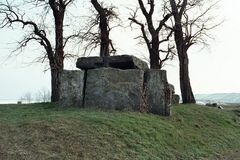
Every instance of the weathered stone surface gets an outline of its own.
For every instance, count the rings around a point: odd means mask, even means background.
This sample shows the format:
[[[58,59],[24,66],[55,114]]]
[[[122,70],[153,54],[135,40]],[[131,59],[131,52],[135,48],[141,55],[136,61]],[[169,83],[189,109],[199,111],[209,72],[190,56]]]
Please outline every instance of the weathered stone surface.
[[[172,97],[172,104],[177,105],[179,104],[180,100],[180,96],[176,94],[175,93]]]
[[[146,101],[149,107],[151,113],[157,114],[165,116],[169,116],[170,114],[170,90],[168,86],[167,78],[166,75],[166,71],[163,70],[151,69],[145,73],[146,89]]]
[[[86,70],[87,69],[93,69],[103,67],[105,66],[103,57],[80,57],[82,58],[78,58],[76,65],[77,68]]]
[[[64,70],[61,77],[60,94],[60,99],[58,103],[58,105],[63,107],[66,106],[82,106],[83,101],[83,97],[84,79],[84,71],[79,71],[81,70],[76,71],[72,71]]]
[[[148,67],[147,63],[143,61],[136,57],[127,55],[122,55],[120,56],[115,56],[105,57],[105,60],[108,68],[109,67],[123,69],[140,69],[144,70],[148,69]]]
[[[132,110],[136,111],[140,109],[139,108],[141,101],[142,92],[144,76],[144,71],[136,69],[132,70],[123,70],[112,68],[101,68],[97,69],[89,70],[87,72],[86,86],[85,93],[85,100],[84,107],[95,107],[105,109],[128,110]]]
[[[169,95],[169,99],[167,99],[167,103],[172,104],[174,103],[172,103],[173,101],[173,96],[175,92],[175,89],[173,85],[169,83],[168,82],[167,88],[167,92]]]
[[[76,64],[77,68],[83,69],[84,70],[100,68],[104,67],[108,67],[122,69],[140,69],[144,70],[148,69],[148,67],[147,63],[133,56],[127,55],[121,55],[119,56],[100,57],[83,57],[78,59]]]
[[[168,86],[169,88],[171,93],[174,94],[175,92],[175,90],[174,85],[173,85],[169,83],[168,82]]]

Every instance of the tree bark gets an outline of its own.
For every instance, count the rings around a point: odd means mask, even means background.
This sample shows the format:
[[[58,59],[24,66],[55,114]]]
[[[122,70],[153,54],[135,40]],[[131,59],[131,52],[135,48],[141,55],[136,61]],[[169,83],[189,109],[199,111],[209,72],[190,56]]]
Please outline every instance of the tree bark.
[[[180,85],[182,97],[182,102],[185,103],[196,103],[192,90],[191,83],[190,85],[189,70],[189,62],[187,52],[186,50],[183,50],[179,57],[180,71],[179,69],[180,75]]]
[[[51,102],[55,102],[59,101],[60,95],[60,84],[61,86],[60,81],[60,77],[62,72],[57,69],[51,69],[51,85],[52,89],[51,98]]]
[[[110,42],[109,35],[108,24],[106,15],[101,16],[100,14],[100,22],[99,27],[101,31],[101,40],[100,55],[101,57],[106,56],[110,56],[109,49]]]
[[[148,45],[150,46],[149,50],[150,56],[150,68],[153,69],[161,69],[160,63],[159,50],[159,40],[158,33],[156,33],[152,35],[152,44]]]
[[[161,69],[159,62],[159,55],[154,52],[153,49],[151,49],[150,54],[150,68],[153,69]]]

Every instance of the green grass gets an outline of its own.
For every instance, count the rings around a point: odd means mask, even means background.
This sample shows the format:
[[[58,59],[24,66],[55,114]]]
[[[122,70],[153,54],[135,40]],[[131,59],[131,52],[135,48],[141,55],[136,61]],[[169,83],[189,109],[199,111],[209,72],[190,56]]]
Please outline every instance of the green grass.
[[[127,159],[131,160],[135,159],[139,160],[176,159],[215,159],[222,158],[232,151],[240,151],[240,109],[221,110],[194,105],[179,105],[172,108],[172,117],[164,117],[143,113],[119,112],[112,111],[108,112],[75,108],[59,109],[50,104],[33,104],[31,105],[0,105],[0,159],[8,160],[17,159],[75,159],[93,160],[98,159]]]

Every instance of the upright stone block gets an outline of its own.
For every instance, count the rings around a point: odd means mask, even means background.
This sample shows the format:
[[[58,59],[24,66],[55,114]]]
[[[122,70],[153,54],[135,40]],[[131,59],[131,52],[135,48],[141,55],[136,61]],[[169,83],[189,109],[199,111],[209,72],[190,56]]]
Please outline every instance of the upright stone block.
[[[179,104],[180,100],[180,96],[176,94],[174,94],[172,98],[172,104],[177,105]]]
[[[168,92],[167,92],[169,95],[169,99],[167,99],[167,103],[171,104],[170,105],[174,104],[172,103],[173,101],[173,97],[175,93],[175,89],[173,85],[169,83],[168,82],[168,86],[167,89],[168,87]]]
[[[168,85],[166,73],[167,72],[163,70],[151,69],[145,73],[145,77],[146,97],[146,101],[150,112],[154,114],[157,114],[165,116],[169,116],[170,114],[170,91]]]
[[[75,71],[72,71],[64,70],[60,79],[61,79],[60,92],[60,99],[58,103],[58,105],[63,107],[68,106],[82,106],[83,102],[83,98],[84,80],[84,75],[85,77],[84,71],[79,70]]]
[[[87,70],[87,74],[84,104],[85,107],[95,107],[105,109],[128,110],[132,110],[136,111],[140,109],[139,108],[141,102],[143,85],[144,77],[144,71],[136,69],[124,70],[112,68],[98,68],[100,69]]]

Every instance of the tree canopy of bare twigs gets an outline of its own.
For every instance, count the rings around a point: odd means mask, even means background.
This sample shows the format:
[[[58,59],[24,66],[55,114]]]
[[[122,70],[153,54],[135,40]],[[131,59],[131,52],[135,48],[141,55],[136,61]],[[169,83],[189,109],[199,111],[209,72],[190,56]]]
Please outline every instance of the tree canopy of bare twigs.
[[[51,80],[52,94],[51,101],[56,103],[59,99],[59,92],[60,78],[64,65],[64,60],[65,56],[67,56],[64,52],[64,48],[66,45],[68,40],[74,36],[70,36],[65,38],[63,37],[64,19],[66,9],[69,5],[73,3],[73,0],[30,0],[25,3],[30,4],[36,7],[43,7],[47,14],[42,16],[52,16],[54,20],[54,31],[55,35],[54,42],[52,42],[50,37],[47,33],[47,26],[45,26],[45,23],[38,23],[40,17],[32,19],[28,17],[35,17],[30,15],[33,13],[21,12],[21,6],[15,6],[7,1],[4,3],[0,3],[0,13],[1,19],[0,28],[4,28],[8,27],[9,28],[22,27],[23,30],[26,30],[26,34],[23,38],[19,43],[17,50],[24,48],[32,41],[36,42],[42,46],[45,51],[45,55],[43,56],[43,60],[47,59],[49,62],[49,66],[51,73]],[[43,20],[47,17],[42,17]]]
[[[139,8],[135,9],[137,10],[132,10],[132,13],[130,18],[128,19],[131,21],[130,25],[135,24],[139,26],[141,30],[141,36],[137,37],[143,39],[147,47],[150,57],[150,67],[156,69],[161,69],[163,66],[165,61],[166,61],[173,58],[173,51],[174,47],[170,42],[170,38],[172,35],[173,31],[165,27],[165,23],[169,20],[172,15],[171,13],[164,12],[162,18],[156,22],[160,22],[156,25],[158,26],[154,26],[154,11],[156,10],[155,1],[156,0],[147,0],[149,1],[138,0]],[[138,14],[138,10],[141,10],[142,14],[145,18],[145,21],[143,22],[137,18]],[[166,48],[164,44],[164,43],[167,43]],[[161,7],[160,5],[159,8]]]

